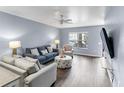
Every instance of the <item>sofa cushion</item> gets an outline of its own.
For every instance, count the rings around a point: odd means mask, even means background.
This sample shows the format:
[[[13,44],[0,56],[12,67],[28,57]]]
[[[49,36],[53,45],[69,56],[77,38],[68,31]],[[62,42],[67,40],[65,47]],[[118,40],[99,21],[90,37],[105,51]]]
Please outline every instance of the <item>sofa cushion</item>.
[[[37,59],[38,56],[37,55],[29,54],[24,54],[24,57],[28,57],[32,58]]]
[[[42,55],[46,55],[48,53],[47,49],[43,49],[45,50],[41,50]]]
[[[53,55],[56,56],[58,55],[58,52],[52,52]]]
[[[36,56],[40,55],[37,48],[33,48],[35,49],[31,49],[31,54],[36,55],[38,55]]]
[[[31,48],[26,48],[25,51],[26,54],[31,54]]]
[[[37,68],[35,67],[35,63],[33,63],[24,59],[18,58],[19,59],[15,59],[15,66],[27,71],[27,72],[29,75],[34,73],[37,72]]]
[[[50,58],[53,57],[53,53],[49,53],[45,54],[46,58]]]
[[[30,62],[36,64],[34,65],[37,72],[38,71],[42,68],[39,67],[38,61],[39,60],[28,57],[25,57],[24,59]]]
[[[53,52],[53,51],[52,47],[47,47],[47,49],[49,53]]]
[[[40,62],[44,62],[46,60],[46,56],[39,56],[37,57]]]
[[[26,60],[33,62],[36,64],[37,64],[37,65],[39,69],[39,71],[42,67],[40,64],[38,59],[36,59],[29,57],[25,57]]]
[[[14,64],[15,59],[11,56],[2,56],[1,62],[2,61],[11,65],[15,65]]]

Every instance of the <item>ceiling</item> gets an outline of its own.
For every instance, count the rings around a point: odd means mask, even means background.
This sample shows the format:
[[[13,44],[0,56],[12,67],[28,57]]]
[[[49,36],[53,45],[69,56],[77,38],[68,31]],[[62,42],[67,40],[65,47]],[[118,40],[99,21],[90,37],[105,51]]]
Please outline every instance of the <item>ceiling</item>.
[[[74,27],[87,26],[104,25],[104,17],[105,7],[101,6],[1,6],[0,9],[0,11],[4,12],[21,17],[35,21],[49,25],[59,28],[65,28]],[[66,24],[68,23],[60,24],[60,23],[56,18],[56,12],[59,11],[65,16],[70,19],[72,19],[72,24]]]

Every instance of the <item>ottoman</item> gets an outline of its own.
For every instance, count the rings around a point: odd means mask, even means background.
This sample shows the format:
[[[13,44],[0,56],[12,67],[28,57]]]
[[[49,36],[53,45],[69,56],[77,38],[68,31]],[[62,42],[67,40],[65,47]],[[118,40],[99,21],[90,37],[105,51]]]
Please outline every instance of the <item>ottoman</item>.
[[[71,68],[72,64],[72,58],[73,57],[66,55],[62,58],[60,56],[56,56],[55,59],[56,64],[57,62],[57,68],[63,68],[61,69]]]

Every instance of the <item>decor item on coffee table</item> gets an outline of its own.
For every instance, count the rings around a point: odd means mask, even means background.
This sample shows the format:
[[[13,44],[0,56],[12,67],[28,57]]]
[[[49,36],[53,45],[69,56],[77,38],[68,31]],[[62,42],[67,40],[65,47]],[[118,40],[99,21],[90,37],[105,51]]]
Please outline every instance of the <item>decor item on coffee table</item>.
[[[56,56],[55,59],[56,64],[57,62],[57,68],[62,68],[63,69],[67,68],[71,68],[72,62],[72,57],[67,55],[65,55],[62,59],[60,56]]]
[[[64,57],[64,53],[63,49],[60,49],[60,55],[59,53],[60,58],[63,58]]]
[[[9,48],[12,48],[13,49],[12,56],[17,55],[17,48],[21,47],[21,42],[19,41],[12,41],[10,42],[9,43]]]

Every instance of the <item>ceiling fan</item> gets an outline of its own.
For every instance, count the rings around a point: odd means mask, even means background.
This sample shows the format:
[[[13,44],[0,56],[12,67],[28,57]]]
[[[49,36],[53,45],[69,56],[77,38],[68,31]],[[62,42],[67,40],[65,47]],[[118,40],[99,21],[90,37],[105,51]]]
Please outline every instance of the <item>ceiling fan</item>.
[[[59,19],[60,24],[69,23],[67,24],[72,24],[72,19],[66,18],[65,19],[64,15],[60,15],[60,21]]]
[[[72,24],[72,19],[69,18],[62,14],[63,13],[58,12],[56,15],[56,20],[59,21],[60,24],[66,24],[64,23],[71,24]]]

